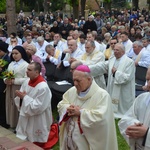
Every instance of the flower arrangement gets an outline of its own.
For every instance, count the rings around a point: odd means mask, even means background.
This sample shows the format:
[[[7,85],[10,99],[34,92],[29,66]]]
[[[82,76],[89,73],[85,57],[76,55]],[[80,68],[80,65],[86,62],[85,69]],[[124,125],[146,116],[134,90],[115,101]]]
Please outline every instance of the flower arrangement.
[[[3,67],[7,65],[8,63],[8,62],[2,59],[0,59],[0,67]]]
[[[15,73],[14,75],[13,71],[10,71],[6,70],[2,72],[0,78],[5,79],[3,78],[11,79],[15,78]]]

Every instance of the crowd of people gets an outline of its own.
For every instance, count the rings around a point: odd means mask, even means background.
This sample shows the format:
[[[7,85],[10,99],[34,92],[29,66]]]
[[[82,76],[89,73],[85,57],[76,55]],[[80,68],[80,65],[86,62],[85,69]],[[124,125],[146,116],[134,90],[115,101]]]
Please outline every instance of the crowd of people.
[[[150,72],[149,68],[150,64],[150,17],[149,13],[146,9],[138,10],[126,10],[120,11],[113,9],[110,11],[103,10],[102,12],[97,11],[93,14],[89,14],[87,21],[82,15],[79,19],[72,20],[66,16],[64,18],[60,12],[54,13],[45,13],[41,12],[36,16],[34,9],[28,18],[21,10],[17,18],[16,24],[17,28],[17,34],[12,32],[8,37],[4,28],[0,30],[0,59],[6,62],[5,64],[0,64],[0,91],[1,95],[0,108],[0,125],[6,128],[11,128],[15,130],[17,137],[33,142],[46,143],[48,139],[51,126],[53,122],[51,106],[51,100],[52,94],[47,82],[48,78],[46,75],[45,63],[49,62],[59,68],[63,68],[70,67],[72,75],[74,86],[64,93],[62,100],[58,104],[60,136],[60,150],[78,150],[76,149],[88,150],[92,149],[97,150],[118,150],[114,118],[120,119],[119,126],[121,132],[133,150],[149,150],[150,146],[149,139],[150,133],[149,129],[150,125],[149,119],[150,112],[149,93],[145,93],[135,98],[135,74],[136,66],[148,68],[146,77],[145,90],[149,91],[150,83]],[[14,75],[13,77],[3,76],[6,69]],[[5,21],[1,19],[1,24],[5,25]]]

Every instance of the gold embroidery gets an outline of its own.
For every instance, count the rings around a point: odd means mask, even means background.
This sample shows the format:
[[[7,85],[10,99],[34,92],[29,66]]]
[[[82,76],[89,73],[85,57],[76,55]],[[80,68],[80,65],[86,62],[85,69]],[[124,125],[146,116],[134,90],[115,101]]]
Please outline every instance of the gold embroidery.
[[[105,53],[104,51],[105,59],[109,59],[111,55],[112,51],[110,48],[108,49],[106,49]]]
[[[56,50],[54,57],[54,58],[58,59],[60,52],[59,50]]]
[[[114,104],[118,104],[119,102],[119,100],[115,99],[113,99],[112,102]]]

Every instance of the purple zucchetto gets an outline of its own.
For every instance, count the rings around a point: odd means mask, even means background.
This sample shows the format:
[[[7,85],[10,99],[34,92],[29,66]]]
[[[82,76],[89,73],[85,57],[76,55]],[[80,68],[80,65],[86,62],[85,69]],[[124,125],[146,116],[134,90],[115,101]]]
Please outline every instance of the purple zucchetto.
[[[88,66],[86,65],[79,65],[75,70],[79,71],[84,72],[90,73],[91,72]]]

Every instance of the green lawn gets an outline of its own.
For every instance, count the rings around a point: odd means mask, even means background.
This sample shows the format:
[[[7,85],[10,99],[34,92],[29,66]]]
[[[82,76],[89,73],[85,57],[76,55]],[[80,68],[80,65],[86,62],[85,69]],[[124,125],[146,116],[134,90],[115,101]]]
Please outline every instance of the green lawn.
[[[117,137],[118,143],[118,149],[121,150],[130,150],[130,149],[126,142],[120,133],[118,126],[118,121],[120,120],[115,120],[116,126]]]
[[[121,134],[120,133],[119,128],[118,130],[118,125],[117,125],[119,120],[115,120],[116,126],[117,135],[118,143],[119,150],[130,150],[129,147],[126,142],[123,138]],[[54,110],[53,112],[53,116],[55,120],[57,119],[58,115],[57,110]],[[53,148],[53,150],[59,150],[59,143],[57,143]]]

